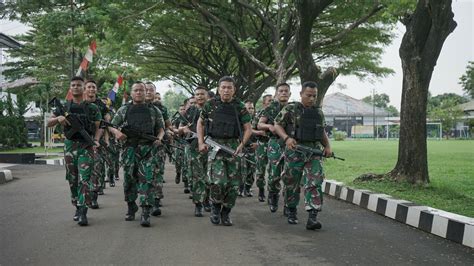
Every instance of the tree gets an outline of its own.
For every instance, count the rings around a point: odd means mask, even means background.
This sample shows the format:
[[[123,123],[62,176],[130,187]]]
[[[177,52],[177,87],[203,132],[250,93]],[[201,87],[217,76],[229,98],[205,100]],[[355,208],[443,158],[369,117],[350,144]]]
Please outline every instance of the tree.
[[[364,97],[362,100],[364,102],[375,105],[376,107],[383,108],[387,108],[390,101],[389,97],[387,94],[383,93],[381,94],[376,94]]]
[[[474,61],[469,61],[467,66],[466,69],[466,73],[461,76],[459,84],[461,84],[463,86],[463,90],[472,98],[474,98]]]
[[[432,96],[429,92],[428,97],[428,104],[427,108],[428,114],[433,110],[440,107],[443,103],[448,101],[452,102],[456,105],[457,105],[468,102],[469,100],[461,96],[454,93],[446,93],[434,96]]]
[[[178,93],[172,90],[169,90],[164,94],[163,99],[163,104],[167,106],[169,114],[172,115],[177,111],[179,110],[179,105],[183,104],[184,100],[188,98],[182,91]]]
[[[429,182],[427,158],[426,125],[428,90],[433,70],[445,40],[457,25],[453,19],[454,15],[451,6],[452,0],[441,1],[433,0],[419,0],[413,13],[406,15],[401,21],[406,27],[406,31],[403,37],[399,52],[402,63],[403,77],[401,111],[400,137],[397,162],[394,168],[389,174],[392,178],[400,181],[404,180],[414,184],[421,184]]]
[[[453,98],[447,98],[440,103],[439,106],[434,107],[429,113],[429,117],[434,120],[441,121],[443,128],[443,132],[448,139],[452,129],[455,127],[456,123],[464,114],[462,109],[458,105],[460,103]]]

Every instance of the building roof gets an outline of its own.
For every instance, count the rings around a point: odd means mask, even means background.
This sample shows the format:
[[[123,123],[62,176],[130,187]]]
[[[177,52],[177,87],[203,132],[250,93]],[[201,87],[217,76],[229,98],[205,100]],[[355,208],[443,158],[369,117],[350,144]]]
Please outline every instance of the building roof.
[[[2,33],[0,33],[0,48],[17,48],[21,47],[21,44],[19,42],[12,38]]]
[[[356,99],[342,93],[337,92],[337,93],[326,95],[322,105],[325,116],[341,116],[350,115],[369,116],[373,116],[374,110],[373,105],[366,103],[361,100]],[[375,116],[382,117],[388,116],[388,112],[382,108],[375,107]]]
[[[474,99],[466,103],[462,104],[459,105],[460,108],[465,112],[474,111]]]

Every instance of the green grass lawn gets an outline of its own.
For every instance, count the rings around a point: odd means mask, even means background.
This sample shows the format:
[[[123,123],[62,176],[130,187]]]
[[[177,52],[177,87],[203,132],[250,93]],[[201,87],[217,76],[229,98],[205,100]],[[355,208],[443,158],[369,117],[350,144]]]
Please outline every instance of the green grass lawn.
[[[355,178],[364,173],[372,173],[381,174],[386,173],[393,169],[397,161],[398,141],[349,141],[332,141],[332,148],[336,155],[345,158],[346,162],[330,159],[326,160],[325,167],[326,178],[341,181],[352,187],[368,189],[375,192],[379,192],[391,195],[397,198],[404,199],[436,208],[464,215],[474,218],[474,140],[458,140],[428,141],[428,160],[429,174],[431,183],[427,186],[413,186],[408,184],[389,181],[353,182]]]
[[[4,151],[0,151],[0,153],[44,153],[45,151],[44,147],[33,147],[31,148],[19,148],[11,150]],[[63,152],[63,148],[51,148],[53,149],[48,149],[48,153],[54,153]]]

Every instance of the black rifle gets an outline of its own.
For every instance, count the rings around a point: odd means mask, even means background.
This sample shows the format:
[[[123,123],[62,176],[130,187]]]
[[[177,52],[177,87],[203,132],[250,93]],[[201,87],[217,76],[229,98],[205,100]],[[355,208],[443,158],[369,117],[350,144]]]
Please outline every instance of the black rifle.
[[[74,113],[71,113],[67,111],[61,103],[60,100],[55,97],[53,99],[49,101],[48,105],[53,107],[57,110],[60,115],[64,116],[69,123],[71,127],[71,130],[67,131],[65,135],[67,139],[71,139],[71,138],[74,134],[79,133],[84,139],[88,145],[89,146],[94,146],[95,144],[94,140],[88,133],[85,129],[85,125],[84,125],[82,120]]]
[[[192,123],[180,113],[179,112],[178,110],[177,112],[175,112],[171,118],[171,122],[172,124],[179,118],[180,118],[186,122],[188,124],[185,126],[189,126],[193,124]]]
[[[160,139],[159,138],[155,136],[147,134],[127,124],[121,127],[118,126],[108,122],[104,120],[101,120],[101,127],[111,127],[115,128],[119,130],[128,137],[135,137],[146,140],[153,141],[153,142]],[[172,144],[168,143],[167,145],[175,148],[182,149],[182,148]],[[164,142],[165,144],[165,140],[161,140],[163,144]]]
[[[321,150],[309,147],[303,145],[297,144],[296,147],[296,152],[302,153],[308,155],[314,155],[318,156],[325,157],[323,152]],[[346,160],[343,158],[338,157],[333,153],[329,156],[326,157],[328,158],[332,158],[344,161]]]
[[[214,159],[218,151],[222,150],[223,151],[231,155],[234,155],[235,151],[235,150],[227,146],[220,144],[212,139],[211,137],[207,136],[205,139],[205,143],[213,148],[213,150],[211,154],[211,159]],[[255,164],[256,163],[252,161],[246,157],[244,153],[238,153],[237,156],[244,159],[250,163],[253,164]]]

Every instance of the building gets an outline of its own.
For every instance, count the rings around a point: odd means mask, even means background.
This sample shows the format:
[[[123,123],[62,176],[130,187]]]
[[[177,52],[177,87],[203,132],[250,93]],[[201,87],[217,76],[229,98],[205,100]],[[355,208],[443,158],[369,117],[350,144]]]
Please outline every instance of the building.
[[[461,121],[457,122],[456,125],[455,131],[454,133],[456,137],[467,138],[471,138],[473,133],[473,125],[469,123],[473,123],[474,119],[474,99],[472,99],[472,100],[466,103],[458,105],[459,108],[463,110],[464,115],[461,119]]]
[[[330,131],[343,131],[347,133],[347,136],[362,137],[374,137],[374,126],[386,126],[391,123],[390,114],[388,111],[382,108],[375,107],[372,105],[339,92],[333,94],[329,94],[325,96],[322,106],[329,132]],[[381,136],[385,134],[382,130],[378,135]]]

